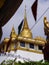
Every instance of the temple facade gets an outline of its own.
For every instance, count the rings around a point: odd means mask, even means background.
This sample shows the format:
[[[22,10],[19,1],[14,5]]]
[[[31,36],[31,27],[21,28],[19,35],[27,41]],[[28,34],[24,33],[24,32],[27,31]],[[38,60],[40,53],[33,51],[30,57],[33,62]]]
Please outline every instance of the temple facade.
[[[35,61],[44,59],[43,56],[42,48],[43,49],[44,48],[46,41],[46,40],[42,38],[37,36],[38,37],[34,38],[33,37],[31,30],[29,28],[26,15],[26,9],[25,9],[24,22],[22,29],[19,35],[15,32],[14,25],[10,34],[10,38],[4,38],[3,43],[2,41],[3,46],[2,44],[2,49],[4,49],[5,53],[7,49],[7,52],[12,52],[10,51],[17,52],[14,54],[18,55],[22,56],[21,57],[29,59]],[[8,49],[7,47],[8,44]]]

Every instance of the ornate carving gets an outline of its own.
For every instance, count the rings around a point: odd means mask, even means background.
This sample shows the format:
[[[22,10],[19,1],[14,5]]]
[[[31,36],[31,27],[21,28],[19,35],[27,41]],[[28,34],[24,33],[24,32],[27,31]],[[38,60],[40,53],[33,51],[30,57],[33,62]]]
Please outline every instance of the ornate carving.
[[[47,44],[45,44],[45,46],[43,50],[44,55],[44,59],[48,61],[49,61],[49,22],[48,22],[46,17],[44,17],[44,31],[46,36]]]

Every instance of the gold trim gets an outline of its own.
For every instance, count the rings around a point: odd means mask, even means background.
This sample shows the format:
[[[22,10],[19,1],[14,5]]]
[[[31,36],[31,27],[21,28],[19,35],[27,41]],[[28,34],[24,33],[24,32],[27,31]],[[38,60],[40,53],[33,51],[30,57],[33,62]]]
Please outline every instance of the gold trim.
[[[16,49],[7,50],[7,52],[14,51],[21,50],[25,51],[32,52],[39,54],[43,54],[43,53],[37,50],[31,49],[29,47],[29,49],[21,47],[19,47]]]
[[[11,50],[7,50],[7,52],[14,51],[18,50],[16,49],[9,49]]]
[[[28,38],[20,37],[19,35],[18,40],[19,41],[23,41],[29,43],[40,45],[43,45],[44,47],[45,43],[45,42],[40,40],[30,39],[32,38]]]
[[[31,49],[29,47],[29,49],[21,47],[18,47],[17,50],[20,50],[32,52],[40,54],[44,54],[43,53],[37,50]]]

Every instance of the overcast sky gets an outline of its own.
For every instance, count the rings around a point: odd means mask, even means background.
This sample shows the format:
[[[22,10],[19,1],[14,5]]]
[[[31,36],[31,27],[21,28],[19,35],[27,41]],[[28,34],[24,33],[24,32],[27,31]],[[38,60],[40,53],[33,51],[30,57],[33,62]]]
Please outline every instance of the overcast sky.
[[[49,22],[49,9],[47,11],[46,10],[49,7],[49,0],[38,0],[38,9],[37,9],[37,21],[39,22],[35,26],[34,25],[35,24],[35,21],[32,13],[31,7],[35,1],[35,0],[23,0],[23,2],[22,2],[21,6],[18,8],[17,12],[16,11],[12,18],[9,20],[9,22],[5,25],[2,27],[2,30],[3,30],[3,35],[2,35],[2,39],[4,39],[4,38],[9,38],[12,28],[14,26],[16,33],[18,34],[18,27],[23,18],[24,18],[24,10],[25,10],[25,5],[26,5],[27,21],[28,21],[29,28],[31,29],[32,33],[34,39],[36,36],[40,36],[42,37],[45,38],[45,35],[44,35],[44,24],[43,24],[43,19],[45,15],[47,18]],[[43,14],[46,11],[46,13],[44,15]],[[39,20],[39,18],[41,19]],[[42,16],[43,15],[43,16]],[[42,17],[41,16],[42,16]],[[40,18],[41,17],[41,18]],[[33,26],[34,26],[34,27]],[[33,27],[33,28],[32,27]],[[32,29],[31,28],[32,28]]]

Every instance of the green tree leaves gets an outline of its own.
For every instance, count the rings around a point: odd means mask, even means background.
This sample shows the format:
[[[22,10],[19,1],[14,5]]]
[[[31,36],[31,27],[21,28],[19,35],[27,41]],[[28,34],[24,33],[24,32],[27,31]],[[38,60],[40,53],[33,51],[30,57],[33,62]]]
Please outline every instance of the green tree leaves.
[[[49,62],[39,62],[41,61],[37,62],[32,61],[26,62],[26,61],[22,63],[23,62],[18,61],[20,62],[16,62],[13,60],[7,60],[9,61],[2,62],[0,65],[49,65]]]

